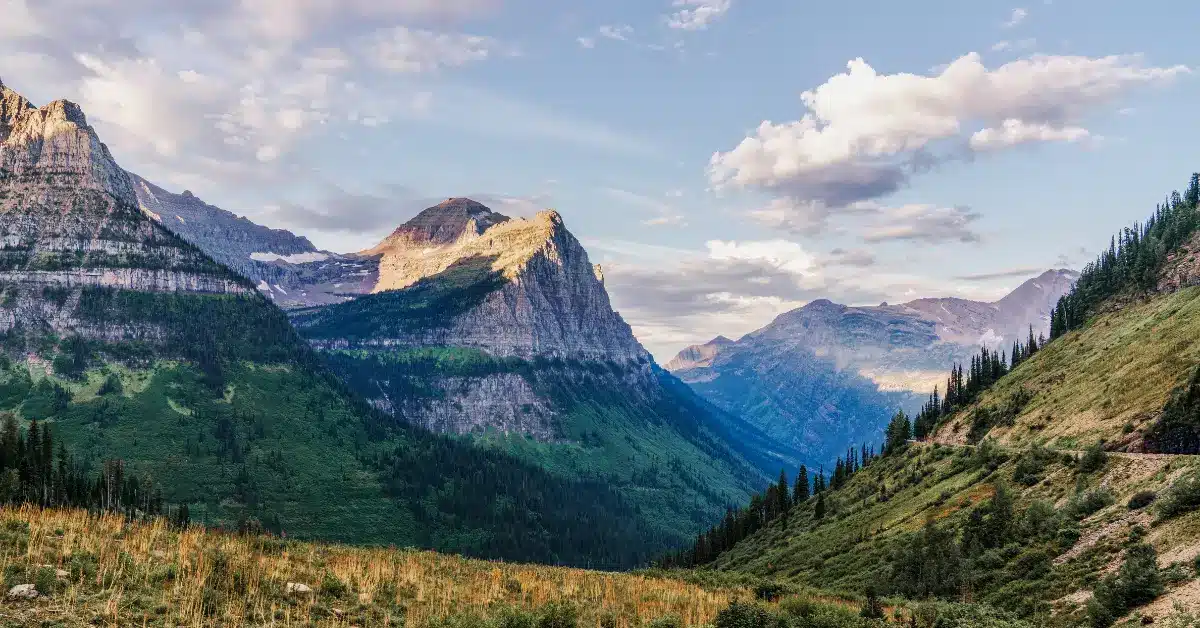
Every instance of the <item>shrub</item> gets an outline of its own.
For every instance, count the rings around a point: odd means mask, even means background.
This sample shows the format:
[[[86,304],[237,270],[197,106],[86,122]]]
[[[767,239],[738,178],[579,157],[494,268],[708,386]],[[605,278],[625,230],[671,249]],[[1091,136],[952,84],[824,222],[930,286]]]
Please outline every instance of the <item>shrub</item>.
[[[325,572],[320,587],[321,594],[335,598],[340,598],[348,593],[348,586],[333,574],[329,572]]]
[[[655,619],[649,624],[649,628],[683,628],[683,623],[679,616],[674,614],[668,614]]]
[[[755,604],[748,604],[735,601],[728,607],[719,612],[714,622],[714,628],[773,628],[776,624],[775,618],[762,606]]]
[[[1107,452],[1104,450],[1102,441],[1097,441],[1087,448],[1080,460],[1077,471],[1082,474],[1090,474],[1099,471],[1105,466],[1108,456]]]
[[[1112,624],[1129,610],[1146,604],[1162,594],[1164,590],[1162,575],[1157,566],[1157,554],[1151,545],[1138,542],[1127,548],[1125,560],[1117,573],[1106,576],[1093,588],[1093,597],[1086,608],[1089,621],[1094,628],[1106,628]]]
[[[1071,517],[1077,520],[1081,520],[1114,503],[1115,500],[1110,490],[1102,487],[1073,496],[1066,506],[1066,513]]]
[[[1136,510],[1144,508],[1154,502],[1157,496],[1155,492],[1147,490],[1136,492],[1129,500],[1128,505],[1129,510]]]
[[[1158,501],[1158,515],[1160,519],[1168,519],[1200,508],[1200,477],[1195,473],[1178,478]]]

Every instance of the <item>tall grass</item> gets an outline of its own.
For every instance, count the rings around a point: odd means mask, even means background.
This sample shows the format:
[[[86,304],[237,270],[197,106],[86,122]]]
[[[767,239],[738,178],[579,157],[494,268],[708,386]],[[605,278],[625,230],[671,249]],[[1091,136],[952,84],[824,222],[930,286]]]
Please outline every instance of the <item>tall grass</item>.
[[[7,586],[36,582],[47,596],[31,602],[7,603],[1,620],[28,626],[51,620],[69,625],[301,626],[425,626],[440,618],[466,614],[488,617],[511,608],[533,610],[558,601],[578,608],[581,626],[638,626],[671,614],[689,626],[708,623],[734,599],[751,595],[744,587],[704,587],[667,578],[475,560],[415,550],[357,547],[290,541],[269,537],[242,536],[200,528],[178,531],[163,523],[128,523],[116,515],[95,516],[81,510],[47,510],[25,507],[0,509],[0,568]],[[288,593],[288,582],[310,586],[311,593]],[[55,582],[54,569],[68,572]]]

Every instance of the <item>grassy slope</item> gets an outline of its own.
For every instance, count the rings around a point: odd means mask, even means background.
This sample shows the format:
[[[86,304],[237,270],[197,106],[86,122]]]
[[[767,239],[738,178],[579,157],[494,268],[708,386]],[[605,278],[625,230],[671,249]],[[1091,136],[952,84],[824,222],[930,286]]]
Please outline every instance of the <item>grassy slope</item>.
[[[914,446],[904,455],[880,459],[853,477],[828,503],[833,512],[820,522],[812,520],[812,502],[794,509],[786,525],[781,520],[740,543],[720,557],[713,568],[775,578],[788,582],[851,594],[886,580],[889,555],[930,517],[944,524],[961,525],[972,507],[990,498],[994,481],[1003,479],[1015,493],[1018,513],[1035,500],[1044,500],[1062,509],[1079,486],[1085,490],[1104,485],[1114,492],[1116,502],[1079,522],[1080,540],[1061,554],[1040,545],[1018,549],[1001,571],[1011,584],[993,588],[975,600],[1035,615],[1053,606],[1066,617],[1077,616],[1082,599],[1066,597],[1091,587],[1098,572],[1119,562],[1122,543],[1134,525],[1146,525],[1164,567],[1177,560],[1188,564],[1200,550],[1200,511],[1157,524],[1147,512],[1129,512],[1125,502],[1138,490],[1161,490],[1175,478],[1189,470],[1200,469],[1200,458],[1188,456],[1161,458],[1111,457],[1102,472],[1079,479],[1072,469],[1059,462],[1048,464],[1043,481],[1029,489],[1011,481],[1018,450],[1008,450],[1009,459],[990,472],[971,461],[973,449],[936,446]],[[889,499],[879,499],[879,485],[888,486]],[[1194,581],[1180,588],[1200,585]]]
[[[1102,438],[1112,441],[1123,439],[1127,421],[1139,430],[1155,419],[1174,389],[1185,382],[1193,367],[1200,362],[1200,288],[1189,288],[1098,316],[1083,328],[1056,340],[990,389],[978,402],[979,407],[1002,407],[1021,387],[1036,394],[1011,425],[994,428],[990,435],[1010,443],[1048,442],[1061,447],[1075,447]],[[938,439],[947,442],[962,441],[968,433],[970,410],[939,430]]]
[[[690,626],[707,623],[734,598],[747,596],[744,587],[702,587],[671,579],[550,567],[478,561],[418,551],[361,548],[212,533],[196,528],[180,533],[161,524],[125,524],[117,517],[94,518],[81,511],[0,510],[0,572],[5,573],[5,586],[26,582],[54,583],[53,568],[70,572],[53,586],[52,598],[28,602],[8,602],[0,608],[0,625],[38,625],[44,620],[59,625],[204,625],[425,626],[435,619],[461,613],[491,616],[507,608],[536,609],[552,602],[567,602],[579,608],[581,626],[596,626],[602,617],[611,617],[619,628],[639,625],[671,613]],[[311,585],[313,594],[287,594],[288,581]],[[39,581],[39,565],[52,565]]]

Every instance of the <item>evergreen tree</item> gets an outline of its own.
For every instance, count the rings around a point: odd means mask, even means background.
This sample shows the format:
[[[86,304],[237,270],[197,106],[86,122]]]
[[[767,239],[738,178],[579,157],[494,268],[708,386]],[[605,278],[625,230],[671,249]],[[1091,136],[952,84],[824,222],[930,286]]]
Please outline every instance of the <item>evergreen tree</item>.
[[[814,519],[819,520],[823,519],[826,513],[825,496],[824,490],[817,494],[817,500],[814,509]]]
[[[805,465],[801,465],[798,473],[794,487],[793,504],[801,504],[807,501],[810,495],[810,487],[807,469]]]

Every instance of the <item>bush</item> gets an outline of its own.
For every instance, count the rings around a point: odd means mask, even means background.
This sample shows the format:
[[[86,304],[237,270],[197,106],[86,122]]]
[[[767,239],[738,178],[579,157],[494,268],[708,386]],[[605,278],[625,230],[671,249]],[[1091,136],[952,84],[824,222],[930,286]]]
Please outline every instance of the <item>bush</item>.
[[[1138,492],[1131,497],[1128,502],[1128,506],[1129,510],[1136,510],[1144,508],[1154,502],[1157,496],[1155,492],[1147,490],[1143,490]]]
[[[719,612],[714,622],[714,628],[776,628],[782,623],[767,610],[758,604],[749,604],[735,601],[731,603],[729,607]]]
[[[1164,589],[1162,575],[1157,566],[1157,555],[1152,546],[1139,542],[1127,548],[1125,560],[1116,574],[1110,574],[1098,583],[1093,590],[1093,597],[1087,607],[1087,614],[1090,622],[1094,628],[1106,628],[1112,624],[1129,610],[1143,605],[1153,600],[1163,593]]]
[[[649,628],[683,628],[683,624],[681,619],[678,615],[672,614],[668,614],[655,619],[649,624]]]
[[[1158,515],[1160,519],[1168,519],[1200,508],[1200,477],[1195,472],[1178,479],[1165,493],[1158,501]]]
[[[348,593],[348,588],[345,584],[333,574],[329,572],[325,572],[320,588],[320,594],[335,598],[340,598]]]
[[[1066,506],[1066,513],[1071,517],[1077,520],[1081,520],[1114,503],[1115,499],[1110,491],[1106,488],[1101,487],[1084,493],[1073,496]]]
[[[1102,441],[1098,441],[1086,449],[1084,454],[1081,458],[1077,470],[1080,474],[1090,474],[1101,470],[1105,465],[1107,461],[1108,455],[1104,450]]]

